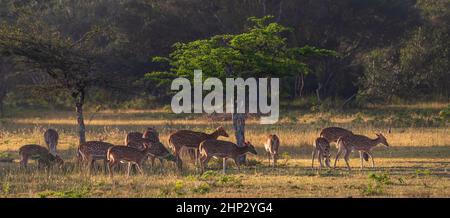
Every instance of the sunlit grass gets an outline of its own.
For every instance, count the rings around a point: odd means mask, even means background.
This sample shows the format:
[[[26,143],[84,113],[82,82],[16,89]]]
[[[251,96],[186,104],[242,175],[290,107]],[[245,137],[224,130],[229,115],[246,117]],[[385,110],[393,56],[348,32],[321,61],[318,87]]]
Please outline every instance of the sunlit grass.
[[[282,115],[280,122],[274,125],[260,125],[257,118],[249,120],[246,127],[246,139],[257,147],[258,156],[250,155],[252,165],[245,167],[238,173],[231,161],[229,161],[229,174],[224,177],[220,172],[220,161],[212,161],[211,165],[212,175],[207,178],[200,176],[192,163],[186,159],[186,168],[182,175],[178,173],[172,163],[166,163],[163,170],[158,163],[153,169],[148,162],[145,167],[145,176],[135,175],[127,178],[123,171],[117,172],[112,180],[99,169],[92,177],[79,170],[75,163],[75,150],[77,146],[76,124],[72,112],[48,112],[24,114],[3,119],[0,123],[0,154],[9,154],[16,159],[14,163],[0,163],[0,197],[7,197],[333,197],[369,197],[388,196],[423,197],[450,197],[450,129],[447,124],[424,126],[402,126],[393,124],[392,133],[387,133],[389,121],[385,116],[383,122],[375,123],[370,121],[380,118],[370,114],[376,109],[361,112],[336,114],[328,113],[291,112]],[[101,140],[123,145],[126,133],[130,131],[142,131],[148,126],[155,126],[160,133],[161,141],[165,144],[170,133],[180,129],[190,129],[209,132],[221,124],[233,136],[231,122],[212,121],[202,116],[169,114],[165,109],[146,111],[105,111],[86,114],[87,140]],[[311,162],[312,142],[319,133],[320,129],[330,125],[336,125],[348,128],[359,134],[375,137],[375,132],[383,132],[390,143],[391,147],[379,146],[373,151],[377,168],[360,170],[358,155],[353,153],[350,164],[353,168],[352,172],[347,171],[343,160],[338,161],[338,170],[311,170]],[[60,143],[58,149],[66,163],[64,169],[55,169],[49,173],[35,168],[33,162],[31,169],[25,170],[19,168],[17,151],[20,146],[32,143],[44,145],[43,132],[46,127],[55,128],[60,134]],[[268,166],[263,147],[265,136],[271,132],[280,136],[281,142],[279,166],[274,169]],[[384,184],[374,180],[379,175],[388,177],[391,182]],[[437,103],[428,107],[436,109],[446,105]],[[230,138],[224,140],[234,141],[234,136]],[[423,117],[424,121],[433,118]],[[333,156],[337,150],[333,147]],[[419,104],[414,110],[423,106]],[[435,116],[434,112],[429,116]]]

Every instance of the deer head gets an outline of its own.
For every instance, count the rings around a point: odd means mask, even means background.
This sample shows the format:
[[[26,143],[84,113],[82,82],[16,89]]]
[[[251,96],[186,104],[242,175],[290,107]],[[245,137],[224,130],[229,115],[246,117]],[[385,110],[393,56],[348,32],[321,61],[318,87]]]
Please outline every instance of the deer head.
[[[221,126],[217,128],[216,131],[219,136],[228,137],[230,136],[228,134],[222,126]]]
[[[253,145],[248,141],[244,143],[244,145],[248,150],[248,152],[253,153],[251,154],[257,155],[257,152]]]
[[[383,144],[387,146],[389,146],[389,145],[386,138],[380,133],[376,133],[376,134],[378,138],[379,143]]]

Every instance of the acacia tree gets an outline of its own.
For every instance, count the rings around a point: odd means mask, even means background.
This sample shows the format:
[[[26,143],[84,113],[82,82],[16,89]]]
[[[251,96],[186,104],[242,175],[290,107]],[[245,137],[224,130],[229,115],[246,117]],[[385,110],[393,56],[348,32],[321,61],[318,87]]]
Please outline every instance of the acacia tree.
[[[94,32],[89,32],[83,37],[79,41],[75,41],[68,37],[64,37],[58,32],[44,25],[34,26],[30,28],[25,28],[18,25],[2,24],[0,27],[0,49],[3,55],[16,57],[15,60],[27,65],[31,68],[39,69],[39,71],[47,74],[57,82],[48,89],[60,89],[69,91],[75,102],[76,116],[78,126],[79,142],[83,144],[86,140],[85,135],[85,127],[83,113],[83,109],[87,88],[92,85],[96,85],[103,82],[101,75],[97,69],[96,56],[89,47],[85,46],[87,39],[94,35]]]
[[[163,61],[168,63],[169,67],[168,71],[163,71],[153,72],[146,74],[146,78],[158,83],[161,87],[169,84],[173,78],[182,77],[193,79],[194,70],[199,69],[208,77],[216,77],[224,81],[227,78],[240,77],[245,79],[251,77],[260,78],[269,77],[283,77],[295,75],[299,73],[308,73],[309,69],[305,61],[305,57],[316,56],[331,55],[335,52],[310,46],[298,47],[289,47],[286,39],[282,34],[291,30],[275,22],[271,22],[274,16],[266,16],[262,18],[252,17],[248,19],[250,25],[246,31],[240,34],[233,34],[217,35],[207,39],[198,40],[186,43],[178,43],[174,44],[174,51],[167,57],[155,57],[154,61]],[[237,146],[243,146],[245,139],[245,122],[246,116],[242,113],[237,113],[235,109],[232,117]]]

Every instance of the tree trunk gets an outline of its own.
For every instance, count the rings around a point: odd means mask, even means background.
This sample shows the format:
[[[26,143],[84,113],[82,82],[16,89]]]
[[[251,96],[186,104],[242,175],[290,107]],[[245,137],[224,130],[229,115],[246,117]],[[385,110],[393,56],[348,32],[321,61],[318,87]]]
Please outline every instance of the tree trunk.
[[[0,95],[0,117],[1,119],[4,115],[4,106],[3,99]]]
[[[85,133],[85,124],[84,124],[83,107],[85,94],[83,89],[82,91],[79,92],[79,95],[77,99],[76,106],[76,112],[78,128],[79,138],[79,144],[85,143],[86,142]]]
[[[4,116],[4,99],[6,95],[6,91],[4,90],[0,90],[0,118]]]
[[[244,146],[245,138],[245,124],[246,114],[242,113],[233,113],[232,117],[233,121],[233,126],[235,133],[236,140],[236,144],[240,147],[242,147]],[[246,161],[246,157],[244,154],[239,160],[240,163],[245,163]]]

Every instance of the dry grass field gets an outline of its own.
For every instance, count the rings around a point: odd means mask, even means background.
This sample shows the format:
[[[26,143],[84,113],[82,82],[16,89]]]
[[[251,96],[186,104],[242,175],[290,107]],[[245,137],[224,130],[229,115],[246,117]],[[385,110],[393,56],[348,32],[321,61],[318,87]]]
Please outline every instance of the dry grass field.
[[[230,160],[228,175],[221,174],[219,161],[210,164],[211,169],[202,175],[197,172],[193,164],[185,158],[185,172],[178,174],[173,163],[166,163],[162,169],[158,161],[153,169],[147,161],[144,168],[146,175],[136,175],[126,178],[124,171],[118,172],[112,180],[99,169],[91,176],[79,169],[75,162],[75,152],[77,145],[76,126],[73,112],[47,111],[23,111],[9,115],[0,121],[0,157],[14,157],[14,163],[0,163],[0,197],[450,197],[450,129],[448,123],[438,119],[438,112],[448,103],[433,103],[413,105],[394,105],[386,107],[373,107],[358,111],[349,111],[333,113],[310,112],[289,108],[289,112],[282,113],[281,121],[275,125],[260,125],[257,120],[250,119],[247,124],[245,137],[257,147],[258,156],[250,155],[248,164],[238,173]],[[198,115],[176,115],[162,109],[149,111],[105,111],[94,113],[86,112],[87,140],[102,140],[122,145],[127,131],[141,131],[150,126],[155,126],[160,133],[162,142],[167,146],[167,137],[171,132],[181,129],[189,129],[210,132],[216,127],[222,125],[233,135],[231,121],[213,121]],[[387,147],[380,145],[374,150],[376,168],[359,169],[359,155],[352,153],[350,164],[354,169],[350,172],[344,168],[344,160],[339,160],[338,169],[311,170],[312,141],[319,133],[321,128],[334,125],[348,128],[356,133],[374,137],[377,131],[383,132],[391,146]],[[50,127],[55,129],[61,134],[58,149],[65,161],[63,169],[55,169],[49,172],[37,169],[32,161],[32,167],[26,170],[19,168],[17,149],[22,145],[30,143],[44,144],[43,131]],[[277,133],[281,140],[279,167],[269,167],[263,148],[263,141],[268,133]],[[387,133],[388,125],[392,125],[392,133]],[[333,146],[332,159],[337,150]],[[234,140],[233,136],[227,140]]]

